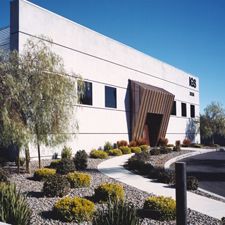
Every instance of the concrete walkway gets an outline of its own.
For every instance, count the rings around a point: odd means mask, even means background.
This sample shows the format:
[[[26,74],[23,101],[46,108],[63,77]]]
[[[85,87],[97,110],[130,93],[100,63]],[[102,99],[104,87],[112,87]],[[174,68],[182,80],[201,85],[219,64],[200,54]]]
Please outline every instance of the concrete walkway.
[[[115,157],[105,161],[98,165],[99,171],[108,176],[126,184],[134,187],[140,190],[157,195],[161,195],[169,197],[175,198],[175,189],[169,187],[165,184],[155,182],[150,179],[142,177],[142,176],[134,174],[123,167],[124,163],[132,156],[130,155],[122,155],[124,156]],[[215,218],[220,219],[225,216],[225,203],[208,198],[189,192],[187,192],[187,196],[188,208],[192,209],[199,212],[210,216]],[[198,154],[201,154],[200,149]]]

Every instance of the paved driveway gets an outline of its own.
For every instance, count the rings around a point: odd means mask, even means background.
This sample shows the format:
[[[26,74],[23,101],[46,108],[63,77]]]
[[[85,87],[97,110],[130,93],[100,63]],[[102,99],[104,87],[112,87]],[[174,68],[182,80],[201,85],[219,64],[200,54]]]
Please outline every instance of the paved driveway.
[[[225,152],[209,152],[211,153],[207,153],[199,155],[198,155],[185,159],[179,161],[186,162],[188,175],[189,174],[190,175],[196,176],[199,180],[199,187],[209,191],[225,197]]]

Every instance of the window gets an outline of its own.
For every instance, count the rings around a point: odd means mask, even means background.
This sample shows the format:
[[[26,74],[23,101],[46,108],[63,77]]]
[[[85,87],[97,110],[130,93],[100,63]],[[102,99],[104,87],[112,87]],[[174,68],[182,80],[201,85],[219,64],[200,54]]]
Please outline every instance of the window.
[[[195,116],[195,107],[196,106],[192,105],[191,104],[190,109],[191,118],[194,118]]]
[[[116,108],[117,106],[117,97],[116,88],[105,86],[105,107]]]
[[[83,91],[81,87],[82,86],[78,86],[78,92],[80,96],[80,104],[91,105],[92,105],[92,84],[93,83],[84,81],[83,86]]]
[[[173,103],[172,112],[171,110],[171,115],[176,115],[176,101],[174,101]]]
[[[186,103],[181,103],[182,116],[185,117],[187,116],[186,105]]]

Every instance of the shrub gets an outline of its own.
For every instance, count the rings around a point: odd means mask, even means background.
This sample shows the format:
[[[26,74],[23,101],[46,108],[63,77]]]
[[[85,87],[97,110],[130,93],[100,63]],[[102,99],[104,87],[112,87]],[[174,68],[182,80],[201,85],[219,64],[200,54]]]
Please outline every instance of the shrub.
[[[71,188],[90,187],[88,186],[90,186],[91,178],[89,174],[76,172],[72,172],[67,174],[67,178],[70,184]]]
[[[123,154],[130,154],[131,153],[131,149],[127,146],[121,146],[120,149],[121,150]]]
[[[175,148],[174,146],[173,151],[181,151],[181,145],[179,140],[178,139],[175,143]]]
[[[93,158],[97,158],[104,159],[108,157],[108,155],[105,151],[101,150],[95,150],[95,149],[90,152],[90,157]]]
[[[191,143],[190,146],[191,147],[198,148],[202,148],[202,145],[200,144],[195,143]]]
[[[168,139],[163,137],[162,136],[159,140],[159,146],[165,147],[165,145],[166,147],[168,143]]]
[[[133,142],[132,140],[129,144],[129,147],[137,147],[137,142],[133,140]]]
[[[92,220],[94,212],[95,212],[95,207],[94,203],[84,198],[76,197],[70,198],[72,197],[64,197],[56,202],[54,206],[53,210],[58,217],[62,220],[67,222],[71,222],[74,221],[78,223]]]
[[[124,197],[124,191],[123,186],[119,185],[121,184],[111,183],[103,183],[95,189],[95,192],[94,196],[97,201],[106,201],[111,200],[112,202],[119,201],[123,201]]]
[[[128,144],[126,140],[120,140],[122,141],[117,141],[117,145],[119,149],[121,146],[128,146]]]
[[[221,219],[222,225],[225,225],[225,217],[222,217]]]
[[[63,150],[62,148],[61,157],[63,159],[71,159],[72,157],[72,148],[64,146]]]
[[[146,151],[150,148],[149,147],[148,145],[141,145],[138,147],[140,147],[142,151]]]
[[[132,203],[118,202],[111,202],[109,201],[107,205],[108,206],[101,209],[95,216],[93,221],[93,225],[141,225],[141,221],[137,216],[137,212],[133,204]]]
[[[196,177],[192,176],[188,176],[187,179],[187,190],[197,190],[198,188],[198,179]]]
[[[67,174],[67,173],[75,171],[75,166],[73,160],[72,160],[65,158],[63,159],[59,162],[59,163],[57,167],[56,172],[60,174]]]
[[[88,155],[85,150],[80,150],[76,152],[74,160],[74,163],[77,170],[85,170],[87,167],[88,159]]]
[[[137,146],[146,145],[147,143],[146,139],[142,138],[136,140]]]
[[[54,160],[50,163],[49,168],[56,169],[57,169],[57,168],[59,165],[61,161],[60,159],[56,159],[58,160]]]
[[[30,223],[31,215],[31,211],[29,208],[25,198],[20,192],[17,192],[16,188],[17,187],[13,184],[0,183],[0,221],[15,225],[29,225]]]
[[[0,183],[3,182],[8,182],[9,180],[9,176],[8,172],[7,172],[2,168],[0,168]]]
[[[167,197],[159,196],[154,196],[147,198],[144,203],[144,209],[151,218],[159,220],[174,220],[176,217],[176,201],[171,198]]]
[[[186,147],[190,146],[191,142],[190,139],[186,138],[183,140],[183,145],[181,146]]]
[[[121,156],[123,154],[121,150],[119,149],[113,149],[109,150],[109,155],[114,156]]]
[[[158,179],[158,182],[169,184],[175,184],[175,172],[173,171],[163,171],[159,172],[159,173],[157,181]]]
[[[171,152],[172,150],[170,148],[166,147],[161,147],[160,149],[160,153],[163,154],[167,154]]]
[[[173,148],[175,146],[172,144],[167,144],[168,149],[169,148]]]
[[[113,149],[113,147],[111,143],[110,142],[106,142],[104,146],[104,150],[106,151],[110,151],[109,150]]]
[[[141,153],[142,151],[140,147],[131,147],[131,152],[134,153]]]
[[[67,194],[68,194],[70,185],[69,182],[66,177],[65,177],[57,174],[50,177],[44,182],[43,187],[43,194],[48,197],[53,197],[57,196],[61,197]]]
[[[157,178],[161,175],[159,174],[165,171],[164,168],[158,167],[154,167],[153,169],[148,172],[148,177],[151,179],[159,179]]]
[[[50,177],[51,176],[52,176],[56,174],[56,170],[54,169],[46,168],[43,168],[35,170],[33,178],[35,179],[33,180],[41,181],[46,179]]]
[[[153,148],[155,149],[151,149],[150,154],[153,155],[159,155],[160,153],[160,149],[158,148]]]

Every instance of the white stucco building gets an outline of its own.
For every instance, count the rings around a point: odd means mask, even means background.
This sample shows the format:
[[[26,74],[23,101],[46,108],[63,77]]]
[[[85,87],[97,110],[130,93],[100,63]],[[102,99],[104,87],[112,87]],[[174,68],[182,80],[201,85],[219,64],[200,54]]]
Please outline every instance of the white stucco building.
[[[173,144],[177,140],[183,141],[184,137],[189,137],[193,142],[200,143],[200,135],[196,133],[192,121],[199,117],[199,79],[192,75],[112,39],[87,28],[56,14],[24,0],[11,1],[10,18],[10,27],[1,29],[0,32],[0,47],[6,49],[16,49],[21,52],[24,44],[28,38],[32,37],[37,38],[41,35],[49,36],[53,41],[53,50],[63,58],[67,73],[73,72],[82,76],[86,83],[86,96],[77,111],[77,117],[79,124],[79,130],[75,139],[71,131],[71,138],[66,145],[73,147],[74,151],[81,149],[89,151],[93,148],[97,148],[104,145],[105,141],[115,142],[122,139],[127,140],[139,138],[145,138],[153,145],[157,144],[157,139],[164,136],[169,139],[169,143]],[[52,156],[53,152],[61,152],[61,147],[53,149],[42,148],[42,156]],[[36,151],[32,151],[31,157],[37,157]]]

